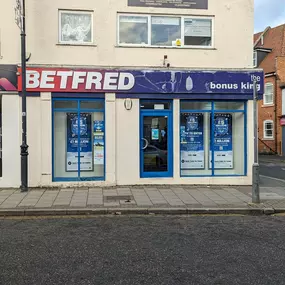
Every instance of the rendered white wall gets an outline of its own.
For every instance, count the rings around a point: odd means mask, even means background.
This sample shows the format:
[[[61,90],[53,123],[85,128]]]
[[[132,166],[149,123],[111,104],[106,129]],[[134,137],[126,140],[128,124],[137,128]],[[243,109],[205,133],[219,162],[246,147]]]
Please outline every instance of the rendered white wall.
[[[114,67],[119,66],[142,67],[162,67],[163,57],[167,53],[171,67],[184,68],[247,68],[252,67],[252,61],[253,9],[254,0],[209,0],[209,10],[200,10],[135,7],[127,7],[127,0],[56,0],[27,0],[26,4],[27,34],[27,51],[32,54],[29,64],[44,64],[94,66]],[[188,16],[195,15],[214,16],[214,49],[210,50],[204,49],[143,48],[127,48],[117,47],[117,15],[121,12],[129,13],[164,14]],[[58,9],[90,10],[94,12],[94,46],[89,46],[58,45]],[[20,37],[18,28],[14,22],[14,6],[10,1],[4,0],[1,4],[0,16],[1,42],[3,57],[0,63],[12,63],[19,62],[20,48]],[[13,38],[13,44],[10,43]]]
[[[20,97],[16,94],[3,94],[2,97],[2,155],[3,159],[2,164],[3,174],[0,180],[0,188],[7,187],[20,187],[20,148],[21,142],[20,107]]]

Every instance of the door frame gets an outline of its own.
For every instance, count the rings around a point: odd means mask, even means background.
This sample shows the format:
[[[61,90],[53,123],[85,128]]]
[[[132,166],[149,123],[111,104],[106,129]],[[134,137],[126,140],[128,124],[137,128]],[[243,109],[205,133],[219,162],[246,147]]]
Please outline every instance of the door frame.
[[[173,177],[173,113],[172,108],[168,110],[140,110],[139,137],[139,150],[140,156],[139,154],[140,164],[140,178],[169,178]],[[144,153],[142,148],[143,146],[142,140],[143,138],[143,133],[144,129],[143,122],[144,117],[149,117],[152,116],[156,116],[161,117],[168,116],[167,128],[168,132],[167,137],[167,144],[168,152],[167,150],[168,171],[166,172],[144,172],[143,169],[143,165],[144,159],[143,155]]]

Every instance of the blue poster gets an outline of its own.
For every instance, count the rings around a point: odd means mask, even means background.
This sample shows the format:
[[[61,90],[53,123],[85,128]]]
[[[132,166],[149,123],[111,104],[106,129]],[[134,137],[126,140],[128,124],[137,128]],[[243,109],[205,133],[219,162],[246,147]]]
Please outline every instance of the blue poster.
[[[67,113],[67,171],[78,171],[78,150],[80,150],[80,171],[93,171],[92,156],[92,140],[91,117],[91,113],[81,113],[78,120],[78,113]],[[80,135],[80,141],[78,140]]]
[[[104,133],[104,121],[96,120],[94,122],[93,128],[94,126],[94,130],[92,130],[96,133]]]
[[[233,151],[232,128],[232,115],[230,114],[222,113],[218,114],[218,113],[214,115],[214,142],[212,147],[214,150],[214,155],[215,169],[233,169]],[[210,162],[212,161],[212,148],[210,154]],[[212,164],[210,163],[210,168],[212,167]]]
[[[203,114],[201,113],[185,113],[181,115],[181,136],[180,140],[181,148],[181,169],[204,169],[205,160],[204,157],[204,149]]]
[[[159,129],[152,129],[152,140],[159,140]]]
[[[96,120],[95,120],[93,124],[94,138],[93,136],[94,155],[94,165],[104,165],[104,151],[105,147],[104,134],[104,121]]]

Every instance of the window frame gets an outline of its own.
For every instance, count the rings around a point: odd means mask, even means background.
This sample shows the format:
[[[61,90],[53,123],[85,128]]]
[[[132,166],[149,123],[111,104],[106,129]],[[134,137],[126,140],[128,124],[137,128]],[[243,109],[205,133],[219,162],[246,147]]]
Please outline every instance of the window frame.
[[[264,139],[273,140],[274,138],[274,121],[272,120],[264,120],[263,123],[263,137]],[[266,125],[267,123],[271,123],[272,125],[272,136],[267,136],[266,133]]]
[[[107,137],[106,130],[106,107],[105,100],[101,98],[89,98],[82,96],[82,99],[80,96],[71,98],[62,97],[62,93],[53,93],[52,100],[51,104],[52,104],[51,114],[52,116],[52,150],[51,148],[52,154],[52,182],[83,182],[106,181],[106,135]],[[77,113],[79,117],[80,113],[103,113],[104,127],[104,159],[103,176],[81,176],[81,172],[86,172],[81,170],[80,163],[77,172],[77,176],[72,177],[66,176],[59,176],[56,174],[55,161],[55,114],[58,112],[66,112]],[[81,108],[81,103],[84,102],[90,102],[90,101],[94,102],[98,102],[102,103],[102,107],[98,108],[84,109]],[[57,107],[55,106],[57,101],[62,102],[76,102],[76,106],[69,107],[65,108]],[[92,135],[92,145],[93,143],[93,137],[94,139],[93,131],[91,131]],[[80,158],[80,148],[78,148],[78,155]],[[92,146],[93,158],[94,156],[94,151]],[[84,93],[80,95],[85,95]]]
[[[189,49],[187,48],[194,49],[214,49],[214,16],[198,16],[190,15],[186,16],[176,15],[154,14],[124,13],[117,13],[117,46],[122,47],[137,47],[160,48],[166,48]],[[155,45],[151,45],[151,36],[152,26],[151,28],[152,23],[151,21],[152,17],[178,18],[180,19],[181,23],[181,46],[175,46]],[[124,43],[120,43],[120,16],[146,17],[148,18],[148,44],[138,44]],[[211,45],[208,46],[204,45],[184,45],[185,23],[185,19],[204,19],[211,20]]]
[[[248,175],[248,169],[247,156],[248,144],[247,140],[248,136],[248,120],[247,101],[241,100],[230,101],[206,100],[199,101],[195,100],[184,99],[180,100],[179,125],[179,162],[180,176],[181,178],[200,177],[240,177]],[[219,174],[218,172],[223,169],[215,169],[214,150],[212,154],[213,167],[208,169],[211,170],[211,174],[186,174],[188,175],[182,173],[183,169],[181,167],[181,115],[183,113],[202,113],[204,114],[208,113],[212,119],[212,123],[209,125],[212,130],[209,134],[210,134],[210,138],[214,138],[214,121],[213,119],[216,113],[225,113],[243,114],[243,144],[244,150],[243,157],[244,155],[243,164],[243,173],[235,174],[234,173],[230,174]],[[203,108],[204,109],[198,108],[182,108],[182,102],[190,102],[194,103],[196,102],[200,102],[211,103],[211,109]],[[244,106],[240,109],[216,109],[216,104],[221,102],[230,103],[240,103]],[[207,155],[205,150],[205,160]],[[210,153],[211,147],[208,150]]]
[[[263,105],[274,105],[274,94],[275,96],[274,91],[274,84],[270,82],[266,83],[265,86],[263,100]],[[266,88],[267,86],[271,86],[272,88],[272,101],[270,102],[266,102],[265,98],[266,99],[267,98],[266,95]]]
[[[58,44],[65,45],[81,45],[83,46],[94,45],[94,11],[90,10],[71,10],[59,9],[58,12]],[[63,41],[62,39],[61,32],[62,28],[61,21],[61,17],[63,13],[78,14],[89,14],[91,17],[91,41],[89,42],[67,41]]]

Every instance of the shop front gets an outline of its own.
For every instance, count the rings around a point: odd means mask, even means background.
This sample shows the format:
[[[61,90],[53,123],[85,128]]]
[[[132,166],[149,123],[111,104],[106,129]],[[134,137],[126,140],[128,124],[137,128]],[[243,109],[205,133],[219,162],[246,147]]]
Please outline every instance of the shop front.
[[[251,183],[251,167],[253,160],[253,119],[252,115],[253,101],[253,80],[257,81],[258,95],[263,96],[263,72],[259,70],[171,70],[108,70],[28,67],[27,88],[31,95],[28,99],[28,105],[40,107],[32,114],[28,113],[28,120],[40,119],[38,125],[33,124],[36,130],[29,129],[31,143],[38,150],[30,156],[30,168],[34,170],[30,183],[35,186],[80,185],[106,186],[111,185],[162,184],[220,184],[247,185]],[[19,90],[21,90],[21,81],[19,77]]]

